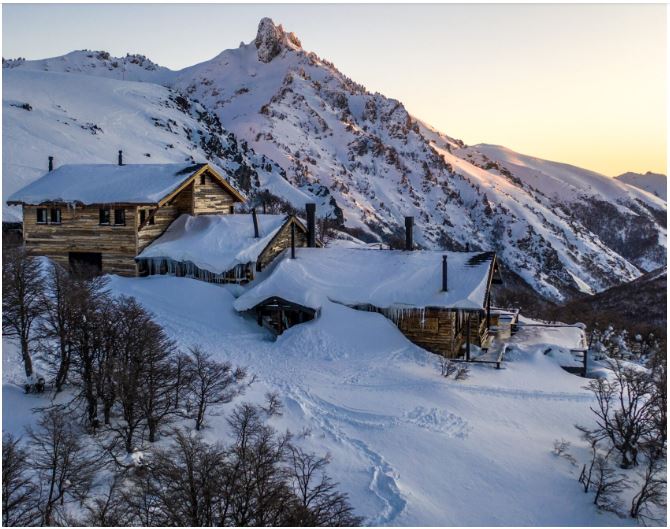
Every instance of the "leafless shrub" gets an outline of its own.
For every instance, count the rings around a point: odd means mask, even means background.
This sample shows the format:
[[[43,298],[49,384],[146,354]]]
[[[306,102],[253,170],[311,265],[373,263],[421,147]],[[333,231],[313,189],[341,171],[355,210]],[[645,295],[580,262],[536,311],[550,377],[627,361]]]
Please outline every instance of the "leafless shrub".
[[[644,472],[640,473],[642,484],[639,490],[632,499],[631,506],[629,513],[631,517],[639,520],[644,523],[649,522],[657,523],[659,521],[650,508],[654,506],[661,508],[666,508],[666,490],[667,482],[666,465],[664,460],[657,458],[649,457],[645,466]]]
[[[456,372],[455,376],[455,380],[465,380],[469,378],[470,374],[470,368],[469,366],[465,364],[461,364]]]
[[[281,398],[277,392],[269,392],[265,394],[265,398],[266,404],[261,408],[264,410],[268,417],[277,416],[282,416],[282,405]]]

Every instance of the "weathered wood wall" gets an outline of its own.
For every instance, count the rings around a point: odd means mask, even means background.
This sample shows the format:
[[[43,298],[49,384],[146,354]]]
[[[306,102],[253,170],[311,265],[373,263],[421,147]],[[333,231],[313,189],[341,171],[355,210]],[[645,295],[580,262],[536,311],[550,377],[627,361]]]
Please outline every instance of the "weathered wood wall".
[[[451,358],[462,356],[461,347],[466,341],[466,322],[463,323],[463,332],[456,334],[456,312],[451,310],[435,308],[427,308],[423,310],[410,310],[400,311],[383,309],[379,311],[393,321],[404,335],[411,341],[429,351]],[[482,332],[484,327],[479,312],[469,312],[471,317],[470,336],[472,345],[481,346],[482,342]]]
[[[133,206],[125,206],[125,225],[113,225],[115,213],[111,212],[111,225],[99,225],[99,207],[73,207],[61,206],[61,224],[38,224],[36,217],[37,206],[23,206],[24,238],[27,250],[36,255],[44,255],[65,267],[69,266],[69,252],[89,252],[102,254],[102,272],[124,275],[136,275],[135,257],[137,248],[136,232],[137,228],[137,208]]]
[[[259,256],[257,263],[257,270],[262,270],[268,265],[284,250],[291,247],[291,222],[287,222],[281,229]],[[306,232],[296,225],[295,232],[295,247],[307,247],[308,243]]]
[[[205,175],[205,183],[201,185],[201,177],[197,175],[194,181],[193,196],[194,194],[194,214],[227,214],[232,213],[232,208],[235,203],[233,196],[222,186],[216,178],[206,172]]]

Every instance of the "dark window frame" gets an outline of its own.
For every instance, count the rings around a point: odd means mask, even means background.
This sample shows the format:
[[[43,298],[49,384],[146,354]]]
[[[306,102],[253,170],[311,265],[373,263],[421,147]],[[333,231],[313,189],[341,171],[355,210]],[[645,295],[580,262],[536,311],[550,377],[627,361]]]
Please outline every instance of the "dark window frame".
[[[111,212],[110,208],[99,208],[99,225],[103,225],[107,226],[111,224]]]
[[[125,208],[114,208],[114,226],[125,226],[126,224],[126,219]],[[111,219],[110,217],[110,221],[111,223]]]
[[[205,174],[201,174],[200,177],[200,185],[205,185],[206,183],[206,176]]]
[[[148,225],[155,225],[155,210],[149,210]]]
[[[146,212],[148,212],[144,209],[140,209],[139,212],[139,221],[140,225],[144,224],[146,220]]]
[[[36,211],[36,223],[39,224],[48,224],[48,209],[46,208],[37,208]],[[43,216],[43,220],[39,219]]]
[[[49,215],[49,223],[52,224],[57,224],[57,225],[62,223],[62,215],[61,208],[59,207],[52,207],[54,208],[50,208]]]

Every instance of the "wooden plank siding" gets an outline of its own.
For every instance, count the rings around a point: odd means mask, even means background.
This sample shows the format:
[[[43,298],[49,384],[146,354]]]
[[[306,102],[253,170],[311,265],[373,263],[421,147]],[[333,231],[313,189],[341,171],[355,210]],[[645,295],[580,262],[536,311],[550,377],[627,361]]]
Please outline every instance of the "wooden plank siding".
[[[123,275],[135,275],[135,268],[134,258],[137,248],[136,237],[137,221],[136,206],[119,208],[125,210],[125,225],[114,225],[114,213],[111,207],[111,225],[99,225],[99,206],[80,206],[73,208],[61,206],[61,224],[37,224],[36,212],[38,207],[25,205],[23,209],[24,240],[28,251],[36,255],[44,255],[65,267],[69,266],[69,252],[89,252],[102,254],[102,273],[117,273]]]
[[[234,203],[243,199],[234,195],[218,177],[206,170],[197,173],[175,194],[157,204],[101,204],[71,207],[66,204],[23,205],[23,232],[26,248],[35,255],[44,255],[65,267],[69,267],[69,252],[101,253],[102,258],[102,273],[136,276],[138,271],[134,258],[147,246],[163,234],[172,222],[182,214],[230,214]],[[37,224],[36,213],[37,208],[61,207],[61,224]],[[99,211],[101,207],[111,209],[111,225],[99,225]],[[114,209],[125,209],[125,226],[114,225]],[[140,223],[140,211],[144,211],[145,221]],[[200,175],[205,175],[205,183],[201,184]]]
[[[284,225],[261,253],[258,258],[256,267],[258,271],[262,270],[268,265],[283,251],[291,247],[291,225],[295,223],[295,247],[307,247],[308,243],[306,228],[300,223],[291,218]]]
[[[472,345],[481,346],[485,324],[485,317],[482,321],[481,311],[469,311],[464,314],[462,332],[456,332],[457,312],[449,309],[433,308],[427,308],[422,310],[410,309],[401,311],[384,309],[378,311],[394,322],[402,333],[412,342],[431,352],[451,358],[462,356],[461,347],[466,342],[467,316],[471,316],[470,337]]]
[[[230,194],[212,174],[205,172],[195,177],[193,184],[193,215],[208,214],[226,214],[233,213],[233,207],[236,201],[232,194]],[[201,177],[204,177],[204,183],[201,183]]]

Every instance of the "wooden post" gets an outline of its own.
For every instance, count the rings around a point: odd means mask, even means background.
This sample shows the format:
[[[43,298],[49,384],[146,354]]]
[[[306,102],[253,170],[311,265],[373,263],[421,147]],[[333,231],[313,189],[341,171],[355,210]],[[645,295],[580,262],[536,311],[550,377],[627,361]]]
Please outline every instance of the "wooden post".
[[[471,350],[470,347],[470,343],[471,321],[471,316],[468,314],[466,330],[466,360],[469,362],[471,358],[470,357]]]
[[[409,251],[413,250],[413,231],[414,217],[408,215],[405,219],[405,250]]]
[[[491,323],[490,324],[491,318],[491,298],[490,293],[489,291],[487,298],[487,304],[486,323],[487,329],[490,329]]]
[[[583,357],[583,377],[585,378],[587,377],[588,365],[588,353],[589,349],[588,348],[584,350]]]
[[[259,238],[259,228],[257,216],[256,212],[256,208],[255,207],[251,210],[254,229],[254,238]]]

